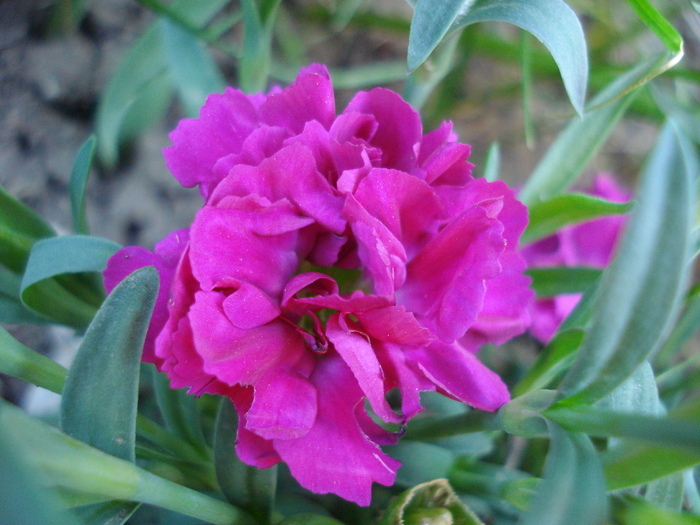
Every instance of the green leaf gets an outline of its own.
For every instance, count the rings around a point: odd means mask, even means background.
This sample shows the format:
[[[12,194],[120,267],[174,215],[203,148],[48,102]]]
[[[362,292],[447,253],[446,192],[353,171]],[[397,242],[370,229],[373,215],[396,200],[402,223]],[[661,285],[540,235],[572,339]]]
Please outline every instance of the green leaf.
[[[200,417],[195,397],[187,394],[184,389],[172,389],[167,376],[153,368],[153,384],[160,412],[169,430],[202,451],[206,450],[206,445],[200,422]]]
[[[408,440],[404,440],[387,449],[391,456],[402,463],[397,476],[396,483],[404,487],[409,487],[435,479],[447,477],[450,469],[455,458],[455,454],[443,447],[434,444]]]
[[[4,188],[0,187],[0,264],[4,265],[13,272],[22,273],[32,245],[38,239],[54,236],[55,232],[38,214],[8,193]]]
[[[628,497],[623,502],[616,505],[615,512],[616,523],[623,525],[700,525],[700,517],[689,514],[677,512],[673,512],[648,503],[636,498]]]
[[[531,287],[536,293],[537,297],[552,297],[563,294],[571,294],[584,292],[596,283],[602,274],[602,270],[596,268],[582,267],[563,267],[532,268],[525,271],[532,279]]]
[[[487,153],[484,163],[483,176],[487,181],[491,182],[498,180],[500,172],[501,151],[499,143],[493,142]]]
[[[140,361],[142,349],[159,286],[158,273],[152,266],[137,270],[127,277],[116,287],[105,301],[88,329],[66,379],[61,405],[61,428],[70,435],[119,458],[134,462],[135,431],[137,407]]]
[[[44,324],[48,322],[45,318],[40,317],[29,310],[22,304],[20,297],[21,276],[11,271],[0,265],[0,323],[15,324]]]
[[[223,91],[226,85],[215,62],[203,43],[181,27],[173,22],[165,20],[162,27],[167,59],[173,78],[177,87],[180,99],[187,114],[191,117],[198,117],[200,109],[209,94]]]
[[[691,158],[692,149],[671,125],[666,125],[643,174],[639,198],[639,204],[629,224],[616,258],[603,275],[596,305],[596,312],[587,335],[570,370],[560,386],[561,395],[568,398],[566,403],[590,403],[596,401],[612,390],[633,372],[653,351],[677,311],[687,278],[693,220],[692,183],[697,163]]]
[[[455,33],[446,39],[444,43],[431,61],[431,68],[423,68],[413,71],[406,81],[403,93],[404,99],[415,108],[419,110],[423,107],[430,95],[440,83],[450,72],[453,68],[455,63],[455,54],[459,38],[459,33]],[[433,6],[442,6],[441,2]]]
[[[599,458],[589,438],[581,433],[569,434],[553,421],[547,421],[552,441],[544,468],[544,480],[538,487],[531,503],[531,507],[522,520],[522,525],[539,525],[545,523],[549,525],[567,525],[574,523],[581,525],[606,523],[607,503],[603,473]]]
[[[666,339],[663,345],[655,357],[655,362],[665,364],[669,362],[682,347],[687,340],[695,333],[700,325],[700,286],[696,286],[688,295],[686,299],[684,311]]]
[[[612,491],[636,486],[651,482],[682,471],[700,463],[700,451],[696,451],[657,444],[648,444],[636,442],[625,442],[602,455],[607,488]]]
[[[160,93],[164,94],[173,88],[168,86],[167,65],[160,26],[152,25],[129,50],[110,79],[102,94],[98,105],[96,127],[100,159],[108,166],[114,166],[118,159],[119,147],[125,136],[125,128],[131,128],[131,132],[137,131],[140,126],[147,124],[147,120],[133,111],[134,107],[138,109],[139,101],[144,99],[151,104],[152,117],[161,114],[169,101],[169,96],[160,101],[152,95]],[[129,115],[136,116],[140,122],[128,124]]]
[[[563,194],[542,202],[534,203],[529,209],[529,223],[521,238],[521,243],[526,244],[545,237],[556,232],[567,225],[584,222],[597,218],[612,215],[619,215],[627,213],[632,209],[632,203],[619,203],[583,194]]]
[[[136,466],[131,462],[114,457],[69,436],[55,428],[29,416],[19,409],[0,400],[0,429],[6,430],[22,447],[31,463],[42,471],[43,477],[50,485],[110,499],[135,501],[155,505],[215,524],[226,525],[250,523],[243,512],[215,498],[164,479]]]
[[[511,23],[531,33],[542,42],[552,55],[560,70],[569,97],[577,113],[583,113],[588,72],[587,49],[581,24],[573,11],[562,0],[466,0],[435,3],[428,0],[417,0],[409,38],[408,66],[411,71],[419,66],[425,60],[451,27],[460,27],[483,21],[498,21]]]
[[[44,487],[41,482],[41,473],[31,465],[25,451],[19,442],[10,435],[12,429],[5,426],[0,426],[0,486],[0,523],[16,525],[34,525],[40,523],[56,525],[78,525],[79,521],[63,509],[58,498]]]
[[[444,523],[458,525],[484,525],[479,519],[460,499],[445,479],[439,479],[418,485],[404,492],[393,500],[381,518],[380,525],[427,525]]]
[[[96,149],[96,140],[94,135],[88,138],[78,152],[72,170],[69,188],[74,231],[79,234],[89,234],[89,228],[85,211],[85,194],[90,170]]]
[[[563,374],[571,362],[585,335],[585,331],[575,328],[559,331],[555,336],[540,353],[534,364],[529,367],[526,373],[513,390],[513,397],[516,398],[524,394],[549,386],[559,375]]]
[[[462,0],[447,0],[437,3],[426,0],[417,0],[411,24],[408,52],[408,67],[411,72],[424,62],[445,36],[456,20],[466,2]]]
[[[646,0],[628,0],[628,2],[635,11],[639,17],[655,34],[667,48],[671,52],[682,55],[683,49],[683,40],[681,36],[669,22]]]
[[[588,113],[581,118],[575,118],[567,126],[548,149],[546,153],[526,182],[518,197],[525,205],[532,206],[537,202],[550,199],[574,183],[578,176],[604,142],[637,93],[631,93]],[[591,101],[592,105],[603,96],[607,97],[608,93],[617,95],[620,90],[613,84]]]
[[[232,403],[225,396],[221,401],[215,430],[214,447],[214,461],[218,481],[222,491],[230,503],[247,510],[261,523],[266,524],[271,523],[276,494],[277,476],[277,466],[266,469],[260,469],[244,464],[238,457],[235,450],[235,446],[238,424],[238,415]]]
[[[60,415],[61,429],[68,434],[112,455],[133,462],[135,458],[135,438],[141,353],[159,285],[158,272],[152,267],[146,267],[136,271],[124,279],[112,292],[103,304],[89,327],[69,372],[63,391]],[[80,514],[87,523],[124,523],[138,506],[132,502],[112,501],[81,509]]]
[[[277,10],[280,0],[273,0],[265,2],[258,9],[258,3],[254,0],[242,0],[244,27],[244,35],[243,48],[239,66],[239,85],[244,92],[251,93],[263,91],[266,87],[270,69],[273,26],[276,18]]]
[[[96,237],[77,235],[51,238],[38,241],[33,245],[21,284],[21,297],[24,304],[33,311],[56,322],[63,323],[76,328],[85,328],[92,318],[104,295],[101,283],[101,275],[95,279],[88,275],[82,275],[88,272],[100,272],[104,270],[107,260],[121,247],[111,241]]]
[[[56,393],[61,393],[67,372],[65,368],[45,356],[34,351],[22,344],[10,335],[4,328],[0,327],[0,373],[8,375],[28,382]]]
[[[278,525],[344,525],[343,523],[331,517],[318,514],[304,513],[288,517],[278,523]]]

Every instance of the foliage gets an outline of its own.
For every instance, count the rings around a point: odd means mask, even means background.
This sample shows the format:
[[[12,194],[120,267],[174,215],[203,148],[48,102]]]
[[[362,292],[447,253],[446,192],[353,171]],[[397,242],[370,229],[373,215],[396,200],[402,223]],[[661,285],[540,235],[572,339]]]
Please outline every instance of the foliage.
[[[547,523],[661,523],[700,523],[700,496],[696,483],[700,454],[700,369],[692,338],[700,323],[700,293],[693,272],[697,251],[697,197],[700,76],[682,62],[684,40],[676,27],[685,16],[695,16],[692,2],[648,2],[605,3],[582,0],[463,0],[410,2],[413,17],[385,13],[360,0],[326,2],[138,0],[157,16],[116,68],[100,100],[94,133],[77,155],[69,190],[74,233],[61,236],[31,209],[0,188],[0,323],[63,324],[86,336],[69,371],[0,331],[0,372],[62,394],[59,429],[0,402],[0,523],[139,523],[138,505],[145,504],[210,523]],[[485,348],[484,355],[499,366],[514,398],[494,414],[468,409],[448,398],[425,395],[426,411],[409,425],[403,440],[387,451],[404,463],[395,487],[377,487],[369,509],[301,490],[283,467],[260,471],[241,462],[229,445],[239,421],[228,402],[169,389],[163,376],[138,363],[158,284],[153,269],[137,270],[106,298],[99,276],[118,244],[89,234],[84,195],[95,157],[107,169],[117,164],[121,147],[163,116],[176,96],[182,114],[194,116],[208,93],[223,90],[227,82],[251,93],[292,79],[299,65],[309,62],[315,49],[306,27],[329,42],[350,30],[399,38],[406,56],[395,60],[329,65],[336,87],[354,89],[403,82],[406,99],[423,109],[424,122],[463,117],[465,110],[496,111],[498,104],[522,96],[523,144],[552,127],[561,128],[521,186],[519,197],[530,209],[530,223],[522,242],[533,242],[569,225],[603,215],[632,214],[614,262],[607,269],[563,268],[530,271],[537,295],[585,294],[557,334],[534,358],[512,348]],[[632,158],[633,167],[643,162],[634,204],[618,204],[568,191],[599,162],[608,138],[633,120],[655,129],[658,138],[646,159]],[[469,94],[470,69],[485,59],[506,76],[488,80],[489,92]],[[492,178],[514,178],[502,172],[509,149],[495,143],[479,172]],[[89,2],[59,2],[56,27],[71,27],[90,9]],[[225,78],[220,65],[235,63],[235,78]],[[139,388],[155,402],[139,400]]]

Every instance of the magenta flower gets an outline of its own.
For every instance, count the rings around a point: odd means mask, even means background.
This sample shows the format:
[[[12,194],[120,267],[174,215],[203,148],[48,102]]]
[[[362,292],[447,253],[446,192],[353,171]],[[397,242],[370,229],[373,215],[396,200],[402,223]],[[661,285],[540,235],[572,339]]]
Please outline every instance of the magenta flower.
[[[483,410],[496,410],[510,398],[505,384],[474,355],[482,343],[500,343],[524,331],[528,325],[529,279],[522,274],[526,264],[515,249],[527,221],[526,210],[504,183],[472,178],[468,145],[458,143],[449,123],[423,136],[419,115],[395,93],[383,88],[357,94],[342,113],[336,117],[331,80],[323,65],[303,69],[291,87],[249,97],[234,88],[208,98],[198,119],[184,119],[171,135],[173,145],[164,151],[168,167],[183,186],[198,186],[205,202],[188,230],[172,233],[151,253],[140,248],[126,247],[112,258],[104,275],[109,289],[139,266],[155,265],[161,276],[161,290],[143,355],[169,376],[173,388],[188,387],[191,394],[212,393],[229,397],[240,415],[236,449],[243,462],[263,468],[285,461],[301,485],[318,493],[333,493],[364,506],[370,503],[372,482],[391,485],[400,464],[382,451],[380,445],[396,443],[397,437],[369,418],[364,401],[383,422],[403,425],[421,409],[419,392],[434,390]],[[391,407],[385,395],[394,388],[401,393],[401,407]]]
[[[627,218],[623,216],[610,216],[563,228],[555,234],[540,240],[524,248],[520,251],[531,268],[559,266],[605,268],[612,260],[615,248]],[[564,294],[553,297],[539,299],[532,302],[529,309],[531,318],[530,333],[545,345],[551,339],[562,322],[574,308],[580,299],[582,294]],[[619,186],[611,175],[603,173],[596,176],[590,189],[586,193],[615,202],[627,202],[632,198],[631,193]]]

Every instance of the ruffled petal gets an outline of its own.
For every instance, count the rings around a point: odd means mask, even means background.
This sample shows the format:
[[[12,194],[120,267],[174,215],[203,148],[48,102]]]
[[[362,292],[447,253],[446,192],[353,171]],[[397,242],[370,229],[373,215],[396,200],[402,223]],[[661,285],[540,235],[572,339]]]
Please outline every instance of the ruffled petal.
[[[422,138],[422,126],[420,117],[416,111],[396,93],[387,89],[376,88],[368,92],[360,92],[349,103],[343,114],[354,112],[369,114],[373,116],[377,123],[377,128],[369,143],[382,151],[381,166],[396,169],[410,173],[416,165],[416,153],[415,148]]]
[[[287,463],[294,478],[305,488],[319,494],[333,493],[365,507],[370,504],[372,483],[376,482],[386,486],[393,484],[400,463],[382,452],[378,445],[369,439],[357,419],[356,410],[363,399],[363,395],[350,369],[338,355],[326,355],[317,365],[311,379],[318,392],[318,413],[315,424],[309,433],[298,439],[274,439],[274,448],[285,463]]]
[[[188,230],[182,229],[171,233],[156,245],[153,253],[141,247],[132,246],[123,248],[110,258],[103,273],[105,289],[109,293],[125,278],[136,270],[148,266],[154,266],[159,274],[160,281],[159,290],[144,343],[142,358],[143,361],[161,365],[162,361],[155,353],[155,341],[158,334],[163,328],[168,318],[168,303],[170,296],[170,288],[172,284],[178,262],[187,245],[188,237]]]
[[[352,371],[357,381],[370,403],[375,413],[385,421],[398,423],[402,420],[397,414],[393,412],[385,398],[385,392],[383,372],[377,359],[369,337],[358,330],[347,326],[339,314],[335,314],[328,321],[326,325],[326,335],[333,344],[338,353]]]
[[[435,341],[426,347],[408,351],[412,364],[420,369],[430,381],[434,383],[441,392],[481,410],[494,411],[510,400],[510,395],[506,386],[497,374],[487,368],[475,355],[463,348],[457,343],[447,344],[441,341]]]
[[[301,133],[305,123],[314,120],[320,122],[325,128],[329,129],[335,117],[335,105],[333,89],[329,74],[325,66],[313,64],[302,69],[294,83],[280,92],[268,95],[267,99],[259,108],[261,119],[267,124],[286,128],[296,133]]]
[[[228,87],[223,94],[211,94],[200,111],[200,117],[196,119],[182,119],[170,136],[173,146],[165,148],[163,152],[168,169],[183,186],[190,187],[200,184],[200,191],[206,199],[219,181],[213,169],[218,160],[227,155],[240,152],[243,142],[258,125],[258,113],[248,97],[239,90]]]
[[[487,280],[493,278],[501,272],[499,258],[505,247],[502,224],[494,218],[490,218],[484,208],[476,206],[469,209],[432,239],[409,264],[406,283],[397,293],[397,302],[419,315],[422,323],[446,342],[451,342],[463,336],[477,318],[483,306]]]

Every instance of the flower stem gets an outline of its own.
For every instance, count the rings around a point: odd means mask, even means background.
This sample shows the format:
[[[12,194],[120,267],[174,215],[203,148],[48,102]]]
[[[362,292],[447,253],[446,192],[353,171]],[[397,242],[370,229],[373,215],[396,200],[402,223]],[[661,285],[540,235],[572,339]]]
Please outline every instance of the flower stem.
[[[406,439],[415,440],[424,440],[428,441],[446,437],[469,433],[493,430],[502,430],[499,414],[475,410],[455,416],[440,418],[421,420],[410,423],[406,433]]]

